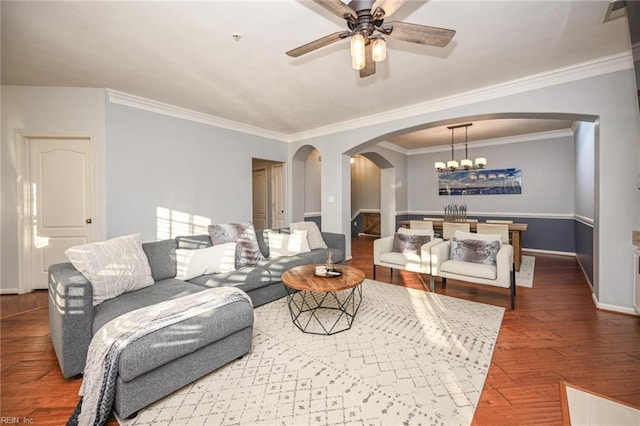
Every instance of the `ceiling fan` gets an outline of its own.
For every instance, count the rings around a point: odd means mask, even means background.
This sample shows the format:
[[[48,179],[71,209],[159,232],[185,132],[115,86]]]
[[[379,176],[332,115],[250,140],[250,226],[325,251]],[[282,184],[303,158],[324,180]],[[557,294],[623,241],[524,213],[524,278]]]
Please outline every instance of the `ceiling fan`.
[[[386,59],[386,48],[385,37],[408,42],[440,47],[445,47],[451,40],[455,34],[455,30],[434,27],[395,21],[385,23],[384,20],[392,14],[403,4],[405,0],[351,0],[348,5],[339,0],[313,0],[313,1],[346,21],[349,30],[339,31],[298,47],[286,52],[288,56],[297,57],[346,38],[350,38],[350,44],[353,68],[359,70],[360,78],[372,75],[376,72],[376,63]]]

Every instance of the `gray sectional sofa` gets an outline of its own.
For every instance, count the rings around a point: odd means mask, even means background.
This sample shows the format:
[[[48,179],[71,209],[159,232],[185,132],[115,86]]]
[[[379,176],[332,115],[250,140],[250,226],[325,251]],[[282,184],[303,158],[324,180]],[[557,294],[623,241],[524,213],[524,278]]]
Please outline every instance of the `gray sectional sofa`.
[[[93,306],[91,283],[69,263],[53,264],[49,270],[49,313],[51,338],[63,375],[68,378],[82,374],[91,338],[102,325],[126,312],[214,287],[233,286],[247,293],[254,305],[241,301],[228,305],[154,332],[136,341],[124,350],[119,365],[114,408],[121,417],[128,417],[144,407],[206,374],[247,353],[251,348],[253,308],[280,298],[288,294],[280,278],[283,272],[295,266],[326,262],[327,250],[332,250],[334,263],[345,263],[345,235],[323,232],[322,236],[329,249],[318,249],[292,256],[270,258],[265,232],[258,231],[257,237],[261,252],[266,259],[254,266],[246,267],[227,273],[204,275],[186,281],[176,280],[176,248],[204,248],[212,245],[208,235],[189,236],[141,244],[148,259],[154,281],[153,285],[126,293]]]

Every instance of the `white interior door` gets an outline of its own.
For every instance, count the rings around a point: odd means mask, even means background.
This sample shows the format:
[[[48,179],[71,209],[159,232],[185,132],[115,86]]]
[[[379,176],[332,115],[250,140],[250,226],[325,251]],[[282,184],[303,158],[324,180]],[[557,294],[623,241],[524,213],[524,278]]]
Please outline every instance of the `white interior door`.
[[[30,219],[24,222],[30,226],[30,285],[31,289],[47,289],[48,267],[52,264],[68,261],[63,251],[72,246],[93,241],[92,224],[92,212],[91,143],[89,139],[61,139],[29,138],[30,194]]]
[[[278,228],[282,228],[288,226],[285,211],[285,187],[284,164],[278,164],[273,166],[272,167],[272,198],[273,220],[274,222],[273,227]]]
[[[267,215],[268,211],[267,190],[267,172],[265,168],[253,170],[253,184],[252,188],[253,198],[253,223],[256,230],[262,230],[267,228]]]

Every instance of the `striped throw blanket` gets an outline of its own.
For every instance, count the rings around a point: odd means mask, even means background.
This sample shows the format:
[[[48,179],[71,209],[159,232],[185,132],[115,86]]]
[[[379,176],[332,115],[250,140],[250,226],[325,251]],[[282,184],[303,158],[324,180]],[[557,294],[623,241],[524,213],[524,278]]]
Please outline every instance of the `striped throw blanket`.
[[[81,400],[66,425],[105,425],[111,412],[115,395],[115,389],[120,357],[124,349],[131,343],[142,337],[160,329],[196,316],[216,308],[242,300],[251,304],[249,297],[242,291],[232,287],[219,287],[210,289],[129,312],[112,320],[99,329],[92,339],[88,352],[83,381],[80,391]]]

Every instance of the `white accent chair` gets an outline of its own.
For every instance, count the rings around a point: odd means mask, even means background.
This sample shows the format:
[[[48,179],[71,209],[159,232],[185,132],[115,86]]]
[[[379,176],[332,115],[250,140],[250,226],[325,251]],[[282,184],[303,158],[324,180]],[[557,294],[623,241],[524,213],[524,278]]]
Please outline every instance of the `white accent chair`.
[[[469,261],[452,259],[451,246],[453,241],[445,241],[431,248],[431,287],[435,287],[434,276],[442,277],[442,285],[446,287],[446,280],[449,278],[462,281],[510,289],[511,309],[515,309],[515,299],[516,291],[515,276],[514,253],[512,245],[501,243],[502,237],[497,234],[478,234],[457,231],[454,235],[456,245],[460,240],[477,240],[500,243],[500,247],[495,255],[496,265],[477,263]]]
[[[390,268],[390,273],[393,274],[393,269],[397,269],[431,275],[431,248],[436,245],[442,242],[442,238],[434,238],[434,230],[399,228],[397,233],[411,235],[424,235],[428,236],[432,239],[420,247],[419,253],[408,253],[394,252],[393,249],[395,235],[384,237],[374,240],[374,244],[373,279],[376,280],[376,267],[379,266]]]

